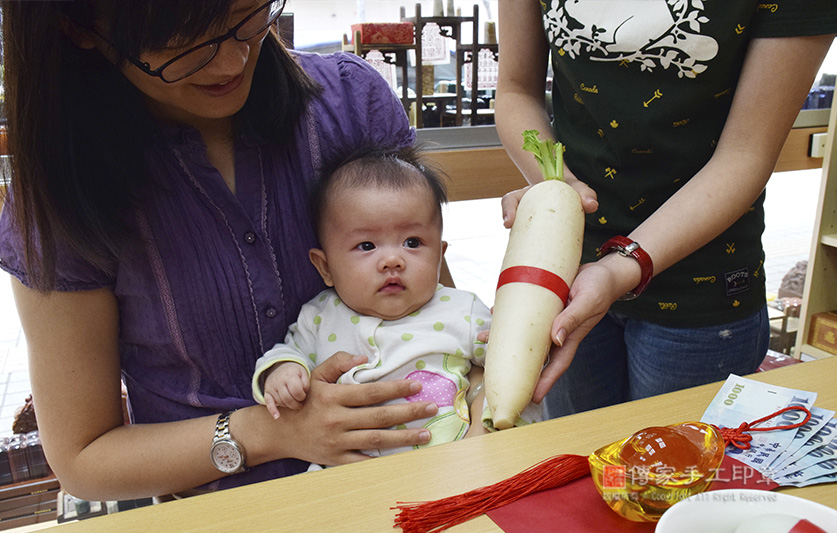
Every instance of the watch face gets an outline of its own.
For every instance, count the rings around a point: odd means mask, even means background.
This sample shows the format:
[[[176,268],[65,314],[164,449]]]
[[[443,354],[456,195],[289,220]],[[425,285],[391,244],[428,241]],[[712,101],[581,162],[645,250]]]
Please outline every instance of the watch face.
[[[211,447],[211,457],[214,465],[223,472],[229,473],[233,473],[241,469],[243,465],[243,457],[241,452],[235,444],[229,441],[218,441]]]

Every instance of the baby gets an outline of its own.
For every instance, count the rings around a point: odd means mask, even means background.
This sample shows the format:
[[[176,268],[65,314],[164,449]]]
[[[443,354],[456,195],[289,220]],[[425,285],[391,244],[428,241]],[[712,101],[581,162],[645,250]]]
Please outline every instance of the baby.
[[[276,345],[257,361],[253,382],[254,398],[267,406],[274,418],[280,418],[280,409],[299,409],[307,394],[311,369],[338,351],[367,356],[368,360],[341,376],[339,383],[362,383],[380,380],[409,379],[422,382],[422,392],[398,401],[434,401],[439,409],[434,417],[414,422],[408,426],[429,428],[432,435],[429,446],[463,438],[469,429],[470,417],[466,395],[472,363],[482,366],[486,350],[476,336],[490,326],[490,310],[472,293],[438,285],[442,258],[447,244],[442,241],[442,206],[446,199],[444,184],[436,173],[421,164],[415,149],[388,150],[372,148],[355,154],[325,174],[314,193],[314,216],[321,249],[310,249],[309,256],[328,288],[302,307],[297,323],[292,325],[284,343]],[[391,454],[403,449],[363,450],[367,455]]]

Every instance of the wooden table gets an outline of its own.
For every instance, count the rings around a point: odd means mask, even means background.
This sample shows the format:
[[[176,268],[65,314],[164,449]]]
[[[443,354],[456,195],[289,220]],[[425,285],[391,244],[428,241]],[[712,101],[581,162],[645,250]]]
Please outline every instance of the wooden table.
[[[391,531],[395,512],[389,509],[397,501],[432,500],[466,491],[504,479],[549,456],[563,453],[588,454],[600,447],[646,427],[698,420],[720,387],[720,382],[468,440],[234,489],[58,526],[65,533],[76,531],[196,531],[245,531],[276,528],[282,531],[349,531],[356,532]],[[748,377],[775,385],[819,392],[816,406],[837,410],[837,356],[759,373]],[[837,508],[837,483],[794,489],[780,489],[784,492]],[[487,516],[481,516],[451,531],[500,531]]]

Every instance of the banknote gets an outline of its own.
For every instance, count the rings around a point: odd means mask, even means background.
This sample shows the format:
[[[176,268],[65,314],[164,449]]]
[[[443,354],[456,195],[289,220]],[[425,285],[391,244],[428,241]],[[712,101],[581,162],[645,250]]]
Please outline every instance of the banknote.
[[[810,409],[818,396],[815,392],[796,390],[763,383],[731,374],[703,414],[701,421],[721,427],[736,428],[745,422],[751,423],[789,406],[802,406]],[[770,464],[792,445],[799,428],[789,430],[782,430],[755,432],[749,432],[752,437],[749,449],[727,448],[727,454],[763,473],[768,472]],[[800,411],[789,411],[758,424],[757,427],[763,428],[794,424],[803,420],[805,415]]]
[[[818,447],[796,461],[791,463],[782,470],[772,473],[771,478],[778,480],[793,476],[793,480],[801,478],[808,479],[834,473],[837,473],[837,440],[833,440],[825,445]]]
[[[837,481],[837,473],[833,473],[826,475],[804,479],[799,479],[789,480],[781,484],[781,485],[785,486],[786,485],[798,487],[803,487],[816,484],[825,483],[831,483]]]
[[[805,486],[816,483],[827,482],[837,477],[837,458],[831,458],[794,472],[786,476],[774,478],[772,479],[781,485]]]
[[[798,430],[794,443],[769,466],[770,470],[778,472],[806,455],[813,450],[829,443],[837,436],[837,420],[834,416],[835,412],[814,406],[811,410],[812,416],[810,421]]]

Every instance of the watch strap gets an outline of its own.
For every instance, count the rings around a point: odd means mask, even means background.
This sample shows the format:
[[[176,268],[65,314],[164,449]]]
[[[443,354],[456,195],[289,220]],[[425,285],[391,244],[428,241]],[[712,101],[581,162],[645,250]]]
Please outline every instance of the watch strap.
[[[230,423],[232,412],[221,413],[216,423],[215,432],[213,442],[220,440],[232,440],[230,432]]]
[[[653,276],[653,262],[649,254],[641,247],[639,243],[624,236],[615,236],[604,243],[600,248],[599,255],[603,256],[613,251],[617,252],[621,255],[627,257],[632,257],[638,262],[641,269],[641,278],[639,284],[632,290],[627,292],[620,300],[632,300],[641,294],[647,287]]]

